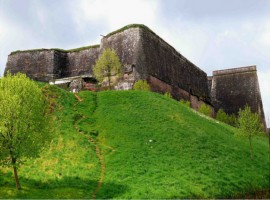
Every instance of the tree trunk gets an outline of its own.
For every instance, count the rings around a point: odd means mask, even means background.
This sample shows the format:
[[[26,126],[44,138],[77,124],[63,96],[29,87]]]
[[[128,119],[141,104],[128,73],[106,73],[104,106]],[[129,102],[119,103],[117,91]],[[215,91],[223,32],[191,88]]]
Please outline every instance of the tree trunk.
[[[19,191],[21,188],[21,186],[19,182],[18,174],[16,164],[16,159],[15,158],[11,156],[12,165],[13,165],[14,176],[16,184],[16,187]]]
[[[111,90],[111,85],[110,74],[108,77],[109,86],[109,90]]]
[[[13,166],[14,173],[14,177],[16,182],[16,187],[19,191],[21,189],[21,185],[20,185],[17,171],[17,167],[15,166]]]
[[[252,137],[249,137],[250,149],[251,159],[254,160],[254,156],[252,147],[251,138]]]

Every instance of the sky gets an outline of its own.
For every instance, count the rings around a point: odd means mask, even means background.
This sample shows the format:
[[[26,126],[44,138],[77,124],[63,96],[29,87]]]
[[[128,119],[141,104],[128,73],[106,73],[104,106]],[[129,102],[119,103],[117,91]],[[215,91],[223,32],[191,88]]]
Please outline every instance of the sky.
[[[209,75],[215,70],[256,65],[259,79],[266,119],[269,127],[270,109],[270,0],[75,0],[0,0],[0,76],[2,76],[9,53],[13,51],[40,48],[57,48],[68,49],[100,43],[101,36],[129,24],[137,23],[146,25],[176,49],[183,55]]]

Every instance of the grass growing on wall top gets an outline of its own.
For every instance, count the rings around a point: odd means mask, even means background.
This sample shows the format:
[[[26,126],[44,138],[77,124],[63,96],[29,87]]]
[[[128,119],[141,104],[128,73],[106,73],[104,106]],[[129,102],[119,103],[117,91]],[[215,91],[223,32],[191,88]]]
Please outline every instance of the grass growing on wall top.
[[[141,28],[150,32],[155,35],[159,37],[158,35],[149,28],[146,26],[142,24],[131,24],[126,26],[125,26],[121,28],[106,35],[105,37],[109,37],[113,35],[124,31],[132,28]]]
[[[49,51],[53,50],[62,52],[66,53],[70,53],[77,52],[89,49],[96,48],[100,47],[100,45],[93,45],[89,46],[86,46],[78,48],[66,50],[57,48],[45,49],[46,48],[38,49],[22,50],[18,50],[10,53],[10,55],[13,55],[17,53],[29,52],[44,51]]]

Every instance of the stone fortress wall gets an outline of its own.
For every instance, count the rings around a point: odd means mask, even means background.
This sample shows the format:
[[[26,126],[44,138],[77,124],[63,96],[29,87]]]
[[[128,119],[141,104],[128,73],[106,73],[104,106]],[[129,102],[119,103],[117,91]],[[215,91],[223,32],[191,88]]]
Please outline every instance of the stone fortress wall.
[[[207,77],[207,74],[187,59],[166,42],[147,27],[143,25],[128,25],[103,37],[100,45],[91,46],[75,49],[68,50],[54,49],[46,49],[19,51],[13,52],[9,55],[6,67],[5,72],[9,71],[12,73],[22,72],[27,74],[31,78],[35,80],[48,82],[57,79],[78,76],[84,76],[93,77],[93,67],[100,54],[104,48],[113,48],[117,53],[123,66],[124,78],[120,80],[116,86],[117,89],[131,89],[134,83],[140,79],[146,79],[150,85],[152,91],[163,93],[168,92],[177,100],[182,99],[189,100],[193,108],[198,109],[201,104],[205,103],[211,106],[216,112],[219,108],[223,108],[228,113],[235,113],[247,103],[254,112],[259,112],[264,120],[263,110],[256,71],[256,66],[229,70],[213,71],[213,77]]]
[[[249,105],[252,112],[257,112],[261,117],[263,123],[265,123],[265,119],[260,90],[259,85],[256,66],[250,66],[246,67],[236,68],[231,69],[214,71],[212,77],[209,77],[209,83],[211,90],[210,89],[213,104],[216,109],[222,108],[226,113],[231,114],[237,113],[239,110],[245,107],[245,105]]]

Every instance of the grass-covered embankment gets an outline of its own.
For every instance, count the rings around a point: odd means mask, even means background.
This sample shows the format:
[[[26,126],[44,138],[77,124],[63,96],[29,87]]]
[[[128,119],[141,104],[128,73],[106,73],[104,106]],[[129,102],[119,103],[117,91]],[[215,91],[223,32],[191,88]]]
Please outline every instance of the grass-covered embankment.
[[[77,101],[73,94],[52,86],[47,92],[55,101],[52,98],[52,104],[55,108],[55,117],[54,138],[50,145],[45,148],[39,159],[26,161],[26,163],[19,168],[19,175],[22,187],[22,190],[19,191],[15,188],[13,174],[11,168],[0,168],[0,198],[47,198],[87,198],[91,197],[92,191],[96,187],[99,176],[100,169],[98,160],[96,157],[94,149],[85,137],[77,132],[74,125],[77,122],[79,114],[74,108],[74,105],[76,105]]]
[[[105,181],[112,181],[126,188],[118,197],[102,188],[98,193],[98,197],[103,198],[109,197],[126,198],[229,198],[241,193],[247,193],[257,190],[269,188],[269,161],[268,142],[267,138],[257,137],[254,141],[255,161],[250,160],[249,145],[247,140],[234,137],[233,128],[214,120],[199,116],[197,113],[173,100],[155,93],[129,91],[105,92],[98,93],[97,102],[98,106],[95,114],[96,122],[96,129],[100,131],[98,138],[101,143],[115,148],[115,152],[106,156],[106,172]]]
[[[21,179],[23,190],[16,191],[11,170],[4,168],[0,168],[0,197],[5,198],[92,198],[94,193],[97,198],[229,198],[259,190],[270,188],[268,139],[263,137],[257,137],[253,141],[255,160],[251,160],[249,153],[249,145],[247,140],[237,138],[233,135],[234,128],[208,118],[203,117],[172,99],[155,93],[135,91],[114,91],[94,93],[86,91],[78,93],[83,101],[79,102],[72,94],[53,87],[53,93],[58,95],[58,109],[56,109],[56,124],[55,137],[50,147],[46,147],[40,159],[28,161],[19,171]]]

